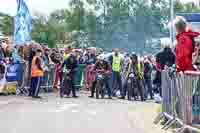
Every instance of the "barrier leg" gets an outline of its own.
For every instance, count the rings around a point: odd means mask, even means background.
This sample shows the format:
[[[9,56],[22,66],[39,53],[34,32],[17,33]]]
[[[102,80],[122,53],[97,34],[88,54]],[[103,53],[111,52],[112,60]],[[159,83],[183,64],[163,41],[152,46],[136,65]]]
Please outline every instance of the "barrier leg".
[[[162,119],[163,119],[164,115],[164,113],[163,112],[159,114],[155,119],[153,123],[156,124]]]
[[[174,120],[169,121],[168,125],[167,123],[166,126],[165,126],[161,129],[167,130],[175,123],[179,123],[181,125],[178,121],[177,119],[172,119]]]
[[[200,130],[194,127],[187,125],[183,126],[177,133],[188,133],[188,132],[192,133],[200,133]],[[186,132],[186,131],[187,131],[187,132]]]
[[[190,131],[187,127],[188,126],[183,126],[181,129],[176,132],[177,133],[194,133],[194,132]],[[199,133],[200,132],[196,132],[195,133]]]
[[[177,133],[183,133],[187,130],[185,129],[187,128],[183,127],[176,132]]]
[[[167,130],[172,124],[176,122],[176,119],[170,119],[164,124],[165,125],[161,128]]]
[[[183,126],[183,123],[180,119],[176,118],[177,119],[172,119],[172,121],[170,122],[168,126],[161,128],[167,130],[173,125],[171,124],[175,124],[174,123],[181,125],[179,126]]]

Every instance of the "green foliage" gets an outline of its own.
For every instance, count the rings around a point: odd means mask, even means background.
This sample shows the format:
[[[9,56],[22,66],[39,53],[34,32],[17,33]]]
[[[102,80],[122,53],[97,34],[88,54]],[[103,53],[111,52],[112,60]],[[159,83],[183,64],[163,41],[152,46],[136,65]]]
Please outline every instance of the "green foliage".
[[[0,31],[2,31],[2,34],[7,36],[11,36],[12,35],[14,31],[13,32],[13,28],[14,22],[13,24],[14,21],[12,17],[6,14],[2,13],[0,13]]]
[[[34,40],[40,43],[45,43],[49,45],[49,47],[54,47],[56,43],[56,34],[54,33],[55,29],[54,24],[53,26],[50,22],[49,24],[47,19],[48,18],[46,18],[42,16],[37,16],[33,21],[33,25],[32,36],[33,40]]]
[[[200,12],[200,7],[195,5],[193,2],[190,2],[185,4],[181,3],[181,1],[180,0],[176,0],[175,3],[175,12]]]
[[[97,8],[96,6],[97,12],[102,10],[102,13],[98,16],[97,21],[97,45],[103,47],[107,47],[110,49],[116,47],[128,50],[144,50],[147,41],[155,38],[159,38],[166,35],[163,24],[168,20],[169,12],[169,6],[167,6],[168,3],[163,0],[152,0],[152,2],[148,3],[144,0],[112,0],[108,1],[106,0],[97,1]]]
[[[168,36],[168,31],[164,28],[164,24],[168,23],[169,17],[170,19],[169,1],[163,0],[149,0],[149,2],[146,0],[86,0],[83,2],[80,0],[70,0],[69,4],[71,8],[67,9],[57,10],[51,13],[48,17],[39,15],[33,18],[33,26],[32,37],[35,41],[48,44],[51,47],[55,47],[59,44],[70,44],[76,47],[82,47],[95,46],[109,50],[116,47],[128,50],[143,50],[147,48],[151,47],[151,43],[154,40],[164,36]],[[13,18],[9,16],[4,14],[0,14],[0,17],[4,16],[3,17],[0,22],[0,28],[5,35],[10,35],[14,32],[12,31],[13,27]],[[175,3],[175,12],[196,12],[200,11],[200,8],[191,3],[183,4],[178,0]],[[88,8],[88,5],[95,8]]]

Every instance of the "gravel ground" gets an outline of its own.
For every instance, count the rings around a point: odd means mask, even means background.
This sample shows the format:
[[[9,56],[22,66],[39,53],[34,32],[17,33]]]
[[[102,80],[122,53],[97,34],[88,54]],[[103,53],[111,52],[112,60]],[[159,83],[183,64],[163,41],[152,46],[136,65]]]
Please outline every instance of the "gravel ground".
[[[68,98],[60,99],[57,94],[53,93],[49,94],[43,94],[43,100],[34,100],[28,97],[18,97],[16,96],[0,97],[0,129],[1,133],[64,133],[68,132],[77,133],[83,132],[84,133],[125,133],[168,133],[163,131],[160,126],[151,124],[156,115],[156,109],[159,105],[149,101],[145,103],[141,102],[122,100],[115,99],[111,100],[105,99],[101,99],[97,100],[88,98],[88,92],[80,93],[80,97],[77,99]]]

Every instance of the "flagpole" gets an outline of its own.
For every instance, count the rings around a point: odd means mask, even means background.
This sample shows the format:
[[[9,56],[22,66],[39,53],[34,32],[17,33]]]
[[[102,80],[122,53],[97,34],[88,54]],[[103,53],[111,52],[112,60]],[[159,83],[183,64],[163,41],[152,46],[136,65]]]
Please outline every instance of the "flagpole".
[[[172,0],[170,0],[170,17],[171,21],[170,30],[170,38],[173,44],[174,40],[174,27],[173,23],[174,17],[174,1]]]

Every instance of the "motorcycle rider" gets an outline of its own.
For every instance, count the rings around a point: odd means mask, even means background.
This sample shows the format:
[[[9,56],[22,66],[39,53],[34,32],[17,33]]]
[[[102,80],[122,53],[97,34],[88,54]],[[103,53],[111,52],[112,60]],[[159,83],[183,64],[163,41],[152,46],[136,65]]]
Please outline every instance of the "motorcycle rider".
[[[127,85],[127,80],[130,73],[134,73],[136,79],[136,83],[141,99],[141,101],[145,101],[144,94],[144,89],[142,83],[143,85],[142,78],[143,80],[142,69],[142,65],[138,60],[138,55],[137,57],[136,53],[132,53],[130,57],[130,61],[127,68],[126,75],[126,83]],[[124,89],[123,96],[122,95],[121,99],[125,99],[125,98],[127,91],[127,87],[125,84],[123,91]]]
[[[88,97],[93,98],[94,96],[95,90],[97,83],[98,77],[100,73],[103,74],[103,83],[102,88],[105,85],[106,88],[108,93],[108,98],[111,99],[112,99],[111,89],[109,83],[110,77],[111,67],[109,63],[108,64],[108,60],[107,62],[101,54],[97,59],[97,61],[94,67],[94,71],[96,71],[96,77],[92,84],[91,92],[91,96]]]
[[[68,98],[72,90],[72,96],[73,98],[77,98],[78,96],[76,94],[76,89],[73,81],[75,77],[75,73],[78,63],[77,65],[76,54],[75,52],[71,52],[71,53],[68,58],[65,59],[61,67],[62,72],[61,76],[62,75],[63,80],[61,84],[60,97],[63,98],[64,94],[66,94]]]

